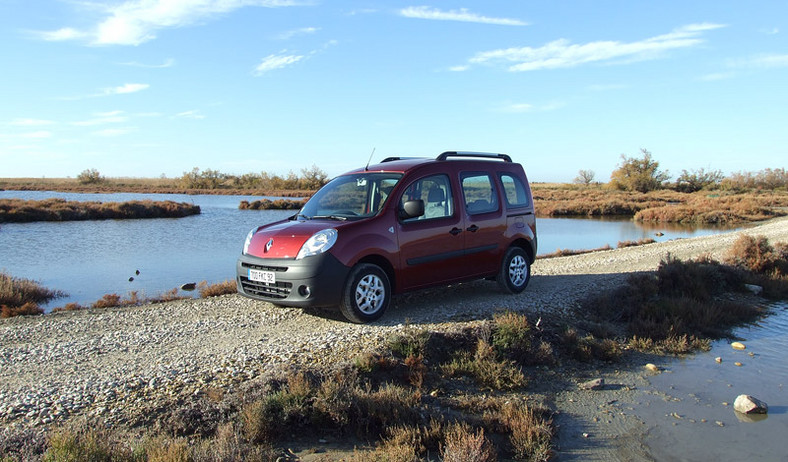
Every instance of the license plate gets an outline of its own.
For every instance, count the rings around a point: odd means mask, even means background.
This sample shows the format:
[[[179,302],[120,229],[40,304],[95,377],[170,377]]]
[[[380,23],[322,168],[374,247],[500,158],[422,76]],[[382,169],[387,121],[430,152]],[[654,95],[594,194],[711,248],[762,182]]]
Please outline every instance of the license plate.
[[[276,277],[275,272],[252,269],[248,269],[248,278],[253,281],[267,283],[272,284],[276,284]]]

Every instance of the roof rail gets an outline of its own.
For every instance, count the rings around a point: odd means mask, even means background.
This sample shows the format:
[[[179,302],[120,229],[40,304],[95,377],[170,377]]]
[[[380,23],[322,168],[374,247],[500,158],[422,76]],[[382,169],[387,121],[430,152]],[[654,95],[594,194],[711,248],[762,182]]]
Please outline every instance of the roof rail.
[[[499,159],[505,162],[513,162],[510,156],[506,154],[494,153],[483,152],[461,151],[447,151],[440,154],[436,159],[439,160],[446,160],[450,157],[473,157],[495,159]]]
[[[382,160],[380,163],[385,163],[395,161],[403,160],[407,160],[420,159],[420,157],[403,157],[395,156],[393,157],[388,157]]]

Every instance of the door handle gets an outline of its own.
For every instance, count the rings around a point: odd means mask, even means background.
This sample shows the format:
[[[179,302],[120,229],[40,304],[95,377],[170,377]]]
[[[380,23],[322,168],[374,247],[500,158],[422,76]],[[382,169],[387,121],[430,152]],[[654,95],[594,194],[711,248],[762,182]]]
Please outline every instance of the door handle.
[[[454,227],[448,232],[451,234],[455,236],[461,233],[462,231],[462,230],[456,227]]]
[[[466,229],[468,231],[472,232],[476,232],[479,228],[478,226],[474,224]]]

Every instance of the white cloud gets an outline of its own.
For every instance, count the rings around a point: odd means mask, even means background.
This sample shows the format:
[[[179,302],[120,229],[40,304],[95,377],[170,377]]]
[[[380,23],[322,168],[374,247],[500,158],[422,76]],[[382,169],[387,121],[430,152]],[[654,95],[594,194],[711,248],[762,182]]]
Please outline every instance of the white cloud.
[[[38,139],[49,138],[53,135],[50,131],[46,131],[42,130],[43,131],[37,131],[33,132],[23,133],[19,135],[20,138],[33,139]]]
[[[301,55],[290,55],[282,53],[278,54],[272,54],[262,59],[261,63],[255,67],[255,75],[261,75],[272,70],[283,68],[296,63],[305,57]]]
[[[788,67],[788,54],[761,54],[748,59],[738,61],[734,62],[734,66],[736,67],[759,68],[764,69]]]
[[[320,29],[315,27],[305,27],[297,29],[287,31],[279,35],[277,38],[281,40],[288,40],[296,36],[316,34]]]
[[[45,31],[36,33],[44,40],[55,41],[87,39],[94,45],[138,45],[156,38],[156,33],[162,29],[188,26],[245,7],[260,7],[275,8],[311,4],[307,1],[291,0],[128,0],[112,6],[105,6],[100,3],[82,3],[82,5],[98,10],[104,17],[92,30],[84,31],[66,27],[53,31]]]
[[[120,136],[128,134],[136,130],[132,128],[117,128],[115,129],[108,129],[100,130],[92,132],[92,135],[96,136],[105,137],[109,137]]]
[[[433,20],[454,21],[500,25],[515,26],[524,26],[529,24],[517,19],[489,17],[470,12],[468,9],[464,8],[457,10],[444,11],[426,6],[412,6],[399,11],[399,15],[410,18]]]
[[[564,107],[565,103],[554,102],[542,105],[536,105],[528,103],[508,103],[497,108],[497,112],[512,113],[542,112],[556,110]]]
[[[118,63],[121,65],[134,67],[147,68],[167,68],[175,66],[175,60],[171,58],[167,58],[162,64],[147,64],[135,62],[128,62]]]
[[[102,113],[97,113],[95,118],[82,121],[73,122],[70,124],[77,126],[92,126],[108,124],[119,123],[123,123],[128,121],[128,117],[124,116],[122,111],[114,111],[110,112]]]
[[[599,41],[582,44],[572,44],[569,40],[561,39],[550,42],[540,47],[525,47],[501,49],[478,53],[469,60],[469,64],[507,64],[509,71],[517,72],[538,70],[577,67],[584,64],[617,60],[636,60],[653,59],[670,50],[697,46],[705,41],[701,38],[702,32],[724,27],[718,24],[701,23],[683,26],[669,33],[635,42]]]
[[[89,33],[66,27],[53,31],[47,31],[35,32],[42,40],[49,41],[63,41],[83,39],[89,37]]]
[[[10,125],[17,126],[29,127],[34,126],[40,126],[51,125],[55,123],[55,122],[49,120],[39,119],[23,118],[19,118],[21,119],[16,119],[11,122],[10,121]]]
[[[190,111],[186,111],[178,113],[175,117],[181,118],[196,119],[198,120],[206,118],[203,114],[201,114],[199,110],[188,110]]]
[[[126,94],[138,92],[147,89],[151,85],[147,84],[128,83],[117,87],[107,88],[103,89],[102,95],[109,95]]]

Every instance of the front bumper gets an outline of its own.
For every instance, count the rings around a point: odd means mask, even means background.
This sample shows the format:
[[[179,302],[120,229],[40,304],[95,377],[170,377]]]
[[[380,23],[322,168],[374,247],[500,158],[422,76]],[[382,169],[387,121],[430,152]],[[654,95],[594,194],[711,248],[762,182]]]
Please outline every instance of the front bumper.
[[[287,259],[265,259],[243,254],[238,259],[236,267],[238,292],[245,296],[283,306],[302,307],[325,307],[338,305],[342,295],[342,288],[351,269],[338,261],[330,252],[305,258],[301,260]],[[253,281],[249,279],[249,269],[254,269],[275,272],[276,284]]]

